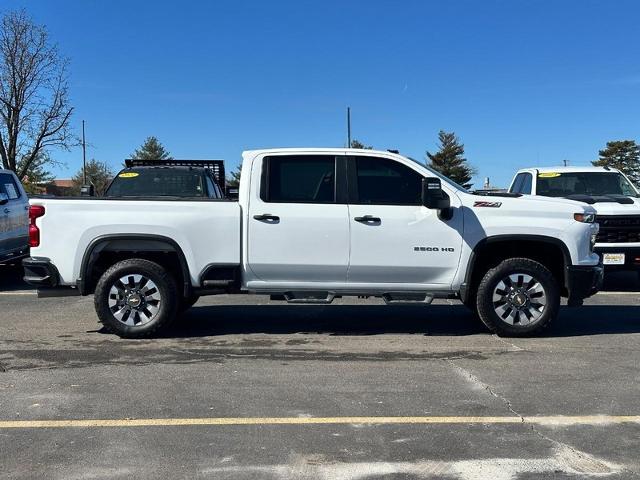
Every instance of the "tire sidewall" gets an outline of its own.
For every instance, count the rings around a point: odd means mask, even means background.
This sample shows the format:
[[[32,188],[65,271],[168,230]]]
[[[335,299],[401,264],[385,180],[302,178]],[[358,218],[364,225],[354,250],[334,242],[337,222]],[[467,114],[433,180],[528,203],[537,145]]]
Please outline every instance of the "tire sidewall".
[[[100,279],[96,287],[94,299],[96,311],[101,322],[110,330],[120,336],[133,338],[143,336],[147,336],[165,326],[175,317],[177,308],[177,288],[174,280],[163,267],[151,261],[139,259],[132,259],[119,262],[108,269]],[[154,282],[161,296],[160,308],[155,318],[144,325],[130,326],[123,323],[114,317],[109,307],[108,302],[111,289],[115,282],[125,275],[141,274]]]
[[[541,264],[532,260],[516,258],[503,261],[496,267],[486,273],[478,289],[477,298],[478,312],[482,320],[488,328],[499,335],[510,336],[526,336],[538,332],[543,329],[557,316],[560,302],[560,293],[558,283],[549,270]],[[523,326],[512,325],[504,321],[495,311],[493,304],[493,292],[500,281],[509,275],[516,273],[522,273],[530,275],[540,283],[544,289],[547,301],[544,311],[540,318],[531,324]]]

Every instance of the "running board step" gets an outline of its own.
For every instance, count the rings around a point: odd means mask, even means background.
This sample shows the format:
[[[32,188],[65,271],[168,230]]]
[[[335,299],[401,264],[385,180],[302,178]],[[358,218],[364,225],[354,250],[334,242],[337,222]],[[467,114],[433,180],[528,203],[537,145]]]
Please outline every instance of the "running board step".
[[[320,291],[290,291],[284,293],[284,298],[288,303],[309,304],[331,304],[336,295],[332,292]]]
[[[386,304],[391,305],[407,305],[424,304],[428,304],[432,303],[434,297],[432,295],[424,293],[411,293],[399,292],[395,293],[392,292],[381,295]]]
[[[229,279],[224,279],[222,280],[204,280],[202,283],[203,287],[223,287],[230,286],[234,284],[235,280]]]

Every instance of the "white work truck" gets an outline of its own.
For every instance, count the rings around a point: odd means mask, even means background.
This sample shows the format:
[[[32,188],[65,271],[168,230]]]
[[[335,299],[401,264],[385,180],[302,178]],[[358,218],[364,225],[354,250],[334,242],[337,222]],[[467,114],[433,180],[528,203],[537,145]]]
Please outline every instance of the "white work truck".
[[[522,169],[516,173],[509,189],[510,193],[569,199],[584,202],[592,206],[596,211],[596,221],[600,227],[595,246],[596,253],[600,254],[603,260],[605,271],[618,270],[634,270],[640,272],[640,193],[630,180],[619,170],[607,167],[573,167],[551,167]]]
[[[599,288],[603,271],[593,246],[598,229],[593,208],[583,203],[510,194],[499,196],[474,195],[423,165],[396,153],[370,150],[309,148],[260,150],[244,152],[238,202],[221,199],[176,197],[83,199],[33,199],[31,203],[32,257],[24,260],[26,282],[41,287],[67,288],[85,296],[94,293],[97,315],[106,328],[123,337],[148,336],[170,322],[201,295],[227,293],[258,293],[295,303],[330,303],[334,298],[349,295],[382,297],[389,304],[428,303],[434,298],[458,298],[479,314],[483,322],[498,335],[528,335],[539,331],[557,316],[561,296],[567,296],[569,305],[577,305]],[[124,171],[119,179],[135,178],[135,172]]]

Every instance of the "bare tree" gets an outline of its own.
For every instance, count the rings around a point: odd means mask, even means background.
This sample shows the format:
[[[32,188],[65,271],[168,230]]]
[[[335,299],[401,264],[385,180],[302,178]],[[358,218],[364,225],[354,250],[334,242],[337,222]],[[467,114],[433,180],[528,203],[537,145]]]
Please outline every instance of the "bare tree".
[[[69,103],[67,70],[68,60],[59,54],[57,45],[51,43],[46,28],[34,23],[24,10],[7,12],[0,21],[0,157],[5,168],[13,170],[22,179],[36,159],[49,147],[61,147],[67,149],[73,144],[74,139],[70,131],[69,121],[73,110]]]

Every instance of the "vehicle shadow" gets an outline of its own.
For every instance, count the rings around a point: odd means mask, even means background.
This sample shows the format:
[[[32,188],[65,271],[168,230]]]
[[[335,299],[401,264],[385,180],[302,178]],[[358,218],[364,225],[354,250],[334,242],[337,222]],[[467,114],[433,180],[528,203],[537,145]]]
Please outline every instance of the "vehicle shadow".
[[[362,336],[388,334],[418,334],[432,336],[462,336],[482,334],[489,335],[489,331],[484,326],[467,308],[461,305],[399,306],[371,305],[337,305],[327,306],[305,305],[225,305],[200,307],[196,305],[169,329],[162,333],[162,337],[179,338],[258,333],[273,334],[314,333],[342,336],[357,335]],[[541,335],[545,337],[561,337],[615,334],[640,333],[640,306],[591,305],[577,308],[562,307],[559,318]]]
[[[22,278],[24,273],[21,264],[17,263],[13,264],[0,264],[0,291],[14,291],[34,288],[26,284]]]
[[[165,336],[180,337],[261,333],[274,334],[312,333],[338,335],[418,334],[429,335],[468,335],[486,332],[484,327],[463,305],[397,306],[375,305],[271,305],[226,305],[195,307],[184,313],[181,319],[165,332]]]
[[[604,283],[602,291],[616,291],[633,292],[640,291],[640,277],[636,271],[605,271]]]

